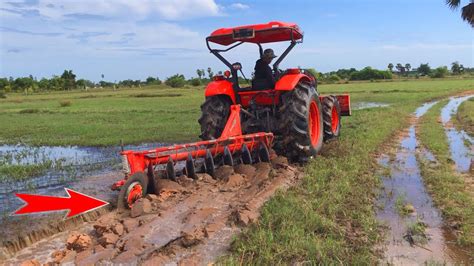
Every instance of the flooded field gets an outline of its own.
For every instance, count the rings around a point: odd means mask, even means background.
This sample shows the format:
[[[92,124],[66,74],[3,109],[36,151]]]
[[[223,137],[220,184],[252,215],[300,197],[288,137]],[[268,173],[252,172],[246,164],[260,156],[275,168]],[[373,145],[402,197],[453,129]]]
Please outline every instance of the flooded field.
[[[458,129],[452,125],[451,119],[457,112],[458,108],[461,104],[463,102],[473,97],[474,95],[467,95],[469,96],[457,97],[452,97],[447,105],[442,109],[441,114],[441,121],[445,128],[446,133],[450,147],[451,155],[452,160],[456,163],[456,169],[460,172],[464,173],[469,171],[473,162],[474,150],[474,139],[470,136],[463,130]]]
[[[416,120],[409,128],[402,136],[400,142],[393,155],[383,155],[378,162],[389,172],[383,178],[383,192],[378,202],[382,208],[377,212],[378,219],[387,227],[388,231],[384,245],[384,261],[390,264],[398,264],[402,265],[411,264],[435,263],[448,264],[469,264],[473,262],[468,252],[455,245],[456,237],[449,229],[445,227],[439,210],[434,206],[433,202],[424,185],[417,159],[417,152],[427,156],[426,159],[435,163],[435,158],[428,150],[419,151],[415,132]],[[425,104],[416,110],[414,115],[417,119],[426,113],[436,102]]]
[[[116,147],[47,146],[33,147],[25,145],[0,145],[0,160],[2,167],[10,168],[0,173],[0,212],[5,216],[19,207],[23,204],[19,199],[14,196],[15,192],[26,193],[32,193],[46,195],[51,195],[64,196],[64,187],[76,187],[84,189],[79,191],[87,191],[99,187],[104,187],[109,188],[112,180],[100,180],[90,181],[94,184],[89,184],[88,178],[120,169],[120,159],[119,155],[121,148]],[[162,143],[145,143],[147,144],[125,146],[124,149],[132,149],[136,150],[147,149],[165,145]],[[21,171],[21,167],[37,167],[37,170],[32,173],[25,173]]]

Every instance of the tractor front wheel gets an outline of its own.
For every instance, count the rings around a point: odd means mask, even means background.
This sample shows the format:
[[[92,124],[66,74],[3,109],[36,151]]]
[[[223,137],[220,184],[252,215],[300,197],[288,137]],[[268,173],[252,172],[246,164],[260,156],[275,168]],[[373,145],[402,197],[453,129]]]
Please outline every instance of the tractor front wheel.
[[[201,106],[202,115],[198,121],[201,127],[201,133],[200,138],[203,140],[209,140],[216,139],[220,137],[224,129],[229,116],[230,110],[230,101],[224,96],[210,96],[212,97],[207,97],[205,102]]]
[[[144,197],[147,194],[148,178],[143,172],[137,172],[128,178],[124,185],[122,186],[118,196],[118,202],[117,207],[120,211],[122,209],[131,208],[134,203],[140,198]]]
[[[338,99],[334,95],[330,95],[323,98],[323,110],[324,132],[324,140],[327,141],[331,139],[336,138],[340,135],[341,122],[340,111],[341,113],[340,106]]]
[[[276,139],[275,148],[279,154],[286,156],[293,161],[298,161],[302,162],[306,161],[309,157],[314,156],[319,152],[322,147],[323,141],[323,132],[322,107],[316,89],[306,82],[299,82],[294,90],[283,95],[282,100],[282,105],[280,109],[280,119],[278,135]]]

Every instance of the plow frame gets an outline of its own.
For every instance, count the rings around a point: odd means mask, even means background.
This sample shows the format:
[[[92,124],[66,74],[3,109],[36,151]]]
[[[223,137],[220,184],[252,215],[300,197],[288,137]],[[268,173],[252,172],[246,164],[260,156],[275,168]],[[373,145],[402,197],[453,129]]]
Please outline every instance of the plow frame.
[[[171,162],[174,166],[177,161],[194,160],[200,158],[204,158],[209,152],[214,158],[223,154],[228,150],[232,154],[239,154],[245,147],[251,152],[257,150],[263,146],[268,149],[272,143],[275,136],[271,133],[260,132],[251,134],[242,135],[240,119],[240,105],[232,105],[230,115],[222,134],[218,139],[208,140],[184,144],[178,144],[170,146],[140,151],[127,150],[121,152],[123,170],[125,174],[125,178],[116,182],[112,186],[112,190],[118,190],[125,184],[127,177],[131,176],[136,173],[153,170],[155,166],[168,164]]]

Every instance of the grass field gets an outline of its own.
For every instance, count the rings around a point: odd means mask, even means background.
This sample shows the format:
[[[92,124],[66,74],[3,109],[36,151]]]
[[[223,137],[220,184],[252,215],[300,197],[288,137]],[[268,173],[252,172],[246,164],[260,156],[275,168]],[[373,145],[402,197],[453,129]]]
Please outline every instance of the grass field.
[[[352,117],[343,119],[342,135],[339,141],[330,143],[316,160],[312,160],[305,168],[305,176],[302,183],[288,191],[279,193],[264,206],[260,222],[247,230],[233,242],[231,255],[221,259],[223,263],[270,265],[303,262],[331,264],[367,264],[375,261],[377,257],[373,248],[381,236],[374,212],[374,200],[380,180],[375,170],[377,166],[374,156],[383,145],[393,140],[398,130],[408,126],[408,115],[425,101],[440,98],[474,88],[473,80],[441,80],[437,81],[421,81],[322,85],[318,88],[323,94],[349,92],[353,102],[378,102],[389,103],[389,107],[354,111]],[[4,143],[16,143],[20,141],[35,145],[117,145],[122,138],[126,144],[148,141],[166,142],[195,140],[199,134],[198,118],[200,114],[199,106],[203,99],[203,89],[173,89],[150,87],[137,90],[104,91],[61,93],[28,96],[12,95],[0,102],[0,122],[3,128],[0,132],[0,140]],[[71,106],[61,107],[60,101],[71,101]]]
[[[474,135],[474,98],[472,98],[467,101],[463,102],[459,108],[458,111],[455,122],[459,127],[463,129],[469,134],[472,136]]]
[[[474,246],[474,200],[472,196],[468,191],[471,187],[467,187],[462,176],[455,171],[453,162],[450,158],[450,149],[443,126],[438,120],[442,107],[447,104],[447,101],[441,101],[432,108],[421,118],[419,128],[419,137],[421,144],[427,147],[435,156],[438,162],[437,166],[431,166],[429,162],[421,160],[421,169],[424,180],[437,206],[441,211],[447,220],[458,225],[461,232],[458,239],[459,243],[466,246]]]
[[[204,98],[202,87],[196,88],[192,87],[177,89],[158,86],[151,86],[139,89],[60,92],[26,96],[19,94],[9,94],[7,99],[0,99],[0,123],[2,127],[0,134],[0,143],[26,143],[32,145],[92,145],[97,146],[118,145],[122,139],[125,144],[148,142],[164,142],[196,140],[199,133],[198,119],[200,115],[199,107]],[[402,102],[407,104],[443,95],[472,86],[472,80],[442,80],[438,81],[421,81],[322,85],[319,90],[323,93],[334,93],[347,92],[351,93],[352,101],[384,102],[397,105]],[[71,106],[60,106],[67,101]]]

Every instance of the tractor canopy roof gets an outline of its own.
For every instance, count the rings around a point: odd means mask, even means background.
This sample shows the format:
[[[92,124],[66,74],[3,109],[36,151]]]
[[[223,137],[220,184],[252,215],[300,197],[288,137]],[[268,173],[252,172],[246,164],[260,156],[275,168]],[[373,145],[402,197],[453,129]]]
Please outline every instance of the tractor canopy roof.
[[[297,24],[274,21],[263,24],[258,24],[234,27],[232,28],[224,28],[218,29],[211,33],[207,40],[214,43],[226,46],[238,42],[261,43],[265,43],[285,41],[296,41],[303,38],[303,33],[300,29]]]

